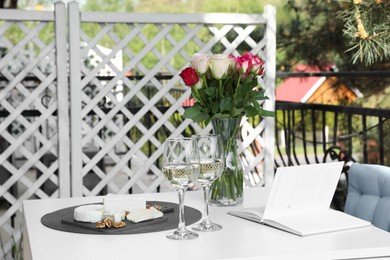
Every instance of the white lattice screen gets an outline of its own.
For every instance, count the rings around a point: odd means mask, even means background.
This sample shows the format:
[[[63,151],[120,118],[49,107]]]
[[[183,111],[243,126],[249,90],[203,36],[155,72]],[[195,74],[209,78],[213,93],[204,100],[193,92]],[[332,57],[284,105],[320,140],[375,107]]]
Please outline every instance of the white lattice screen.
[[[178,74],[185,66],[194,52],[214,53],[219,52],[238,54],[238,50],[246,49],[266,59],[266,73],[263,84],[270,99],[262,105],[270,110],[274,110],[275,54],[275,12],[273,7],[267,6],[264,14],[253,15],[239,14],[155,14],[80,12],[76,1],[66,6],[62,3],[56,3],[54,11],[33,11],[1,10],[0,18],[0,232],[4,245],[4,252],[0,248],[0,260],[6,253],[10,260],[12,244],[21,240],[20,215],[23,200],[34,198],[89,196],[107,193],[150,192],[172,189],[165,183],[160,170],[160,163],[164,139],[170,137],[210,131],[210,126],[203,129],[189,120],[183,120],[184,103],[191,93],[180,82]],[[274,123],[272,117],[256,122],[243,122],[240,150],[245,166],[247,187],[272,182],[273,166]]]
[[[13,241],[18,242],[21,236],[20,227],[16,220],[20,217],[23,200],[34,198],[64,197],[70,195],[69,147],[64,147],[69,141],[68,93],[67,74],[58,74],[56,70],[66,70],[66,37],[60,34],[53,34],[57,31],[66,32],[66,12],[65,5],[58,3],[54,12],[37,12],[10,10],[0,12],[0,46],[2,51],[0,62],[0,146],[0,193],[1,215],[0,219],[1,235],[4,246],[4,253],[8,253],[11,249]],[[63,118],[63,122],[57,122],[59,117]],[[60,101],[57,96],[61,96],[64,100]],[[62,164],[58,163],[61,156]]]
[[[183,120],[180,116],[184,113],[183,102],[190,96],[190,90],[180,83],[178,74],[185,66],[194,52],[210,53],[215,52],[238,55],[237,49],[244,48],[259,55],[264,59],[268,59],[266,45],[268,39],[264,37],[269,25],[265,15],[225,14],[159,14],[113,13],[85,12],[80,14],[76,4],[69,11],[70,21],[80,19],[81,26],[70,26],[70,36],[80,39],[71,53],[71,70],[75,70],[76,75],[71,80],[71,97],[80,97],[72,100],[72,136],[78,136],[73,140],[72,155],[72,194],[76,196],[85,195],[96,195],[102,192],[123,193],[136,190],[140,192],[153,192],[162,185],[166,185],[159,166],[164,140],[169,137],[191,134],[195,132],[210,131],[210,127],[203,129],[189,120]],[[240,148],[246,163],[247,184],[254,185],[260,183],[264,171],[261,163],[265,156],[263,134],[267,124],[265,120],[254,126],[245,121],[243,129],[244,138]],[[273,85],[269,79],[265,84],[272,96]],[[100,45],[110,46],[110,50],[104,54]],[[268,73],[274,73],[274,65],[271,59]],[[93,175],[96,183],[91,186],[89,182]],[[121,182],[116,181],[118,175],[122,175]],[[94,28],[93,33],[84,29]],[[99,62],[95,62],[96,56],[99,56]],[[122,60],[118,64],[118,55]],[[99,79],[98,74],[105,76]]]

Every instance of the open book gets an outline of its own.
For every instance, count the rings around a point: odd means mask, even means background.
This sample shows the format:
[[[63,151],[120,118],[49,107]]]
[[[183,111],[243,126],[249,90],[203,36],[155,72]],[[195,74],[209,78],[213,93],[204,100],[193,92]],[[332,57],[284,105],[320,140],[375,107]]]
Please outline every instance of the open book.
[[[290,232],[297,235],[303,236],[360,227],[371,226],[370,222],[357,218],[342,212],[330,209],[330,205],[343,167],[344,162],[331,162],[333,163],[316,164],[297,166],[278,168],[275,177],[267,202],[265,207],[251,208],[244,208],[241,210],[230,211],[228,214],[264,224]]]

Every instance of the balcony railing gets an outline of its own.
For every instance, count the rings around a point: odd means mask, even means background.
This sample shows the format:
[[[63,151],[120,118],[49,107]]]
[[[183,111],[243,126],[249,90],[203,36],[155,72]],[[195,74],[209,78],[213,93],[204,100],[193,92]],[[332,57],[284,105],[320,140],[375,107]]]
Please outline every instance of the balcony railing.
[[[275,167],[325,162],[331,160],[357,161],[359,162],[386,165],[390,165],[390,137],[389,133],[390,127],[390,110],[386,109],[374,109],[346,106],[342,106],[281,102],[276,102],[276,138]]]
[[[275,132],[276,136],[275,161],[275,167],[327,162],[332,161],[360,162],[373,164],[390,165],[390,110],[386,109],[374,109],[346,106],[281,102],[276,102],[276,117]],[[341,179],[332,202],[332,206],[337,209],[343,210],[347,191],[347,182],[349,165],[347,162]]]

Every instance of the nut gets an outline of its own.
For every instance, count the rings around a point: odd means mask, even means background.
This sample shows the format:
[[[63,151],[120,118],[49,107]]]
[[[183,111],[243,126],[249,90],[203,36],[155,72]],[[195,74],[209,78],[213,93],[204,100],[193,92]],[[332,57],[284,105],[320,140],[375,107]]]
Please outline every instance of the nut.
[[[126,223],[123,221],[119,221],[121,222],[114,222],[113,225],[114,228],[121,228],[126,226]]]
[[[98,221],[100,222],[96,222],[96,228],[105,228],[106,224],[102,221]]]
[[[107,217],[108,218],[106,218],[102,221],[105,223],[106,227],[110,228],[113,224],[113,220],[112,219]]]

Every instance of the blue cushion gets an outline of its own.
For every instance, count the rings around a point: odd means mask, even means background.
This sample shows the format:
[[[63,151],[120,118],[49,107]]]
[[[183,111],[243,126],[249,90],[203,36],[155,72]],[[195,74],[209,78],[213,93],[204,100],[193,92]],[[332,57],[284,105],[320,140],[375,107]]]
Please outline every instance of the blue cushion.
[[[353,163],[348,172],[349,181],[348,191],[345,208],[345,212],[349,214],[371,222],[373,225],[390,232],[390,167],[380,165],[366,164]]]

